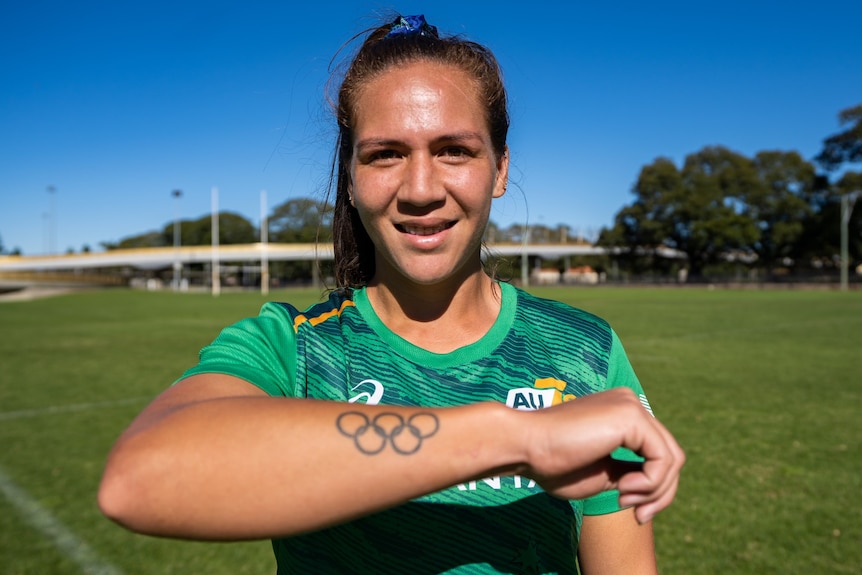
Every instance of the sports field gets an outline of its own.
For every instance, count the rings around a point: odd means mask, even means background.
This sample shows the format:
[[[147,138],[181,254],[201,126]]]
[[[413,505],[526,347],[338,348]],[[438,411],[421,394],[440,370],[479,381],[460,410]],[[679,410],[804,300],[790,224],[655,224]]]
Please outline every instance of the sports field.
[[[619,332],[657,414],[677,435],[689,457],[676,503],[654,521],[661,571],[665,575],[716,574],[859,574],[862,559],[862,292],[619,288],[535,288],[534,292],[570,303],[606,317]],[[215,336],[221,326],[256,312],[263,300],[259,294],[177,294],[112,290],[80,293],[33,301],[0,303],[0,575],[119,574],[273,574],[275,569],[268,542],[213,544],[178,542],[131,535],[100,516],[94,502],[103,460],[116,436],[148,401],[196,360],[197,350]],[[319,291],[274,292],[270,297],[304,305],[318,300]]]

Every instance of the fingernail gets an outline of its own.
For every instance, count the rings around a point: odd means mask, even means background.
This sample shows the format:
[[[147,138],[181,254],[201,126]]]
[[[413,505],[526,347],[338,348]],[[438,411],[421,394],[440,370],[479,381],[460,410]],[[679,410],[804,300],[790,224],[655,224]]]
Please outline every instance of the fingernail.
[[[642,526],[647,524],[651,522],[654,517],[653,513],[648,512],[642,515],[636,513],[636,517],[638,524]]]

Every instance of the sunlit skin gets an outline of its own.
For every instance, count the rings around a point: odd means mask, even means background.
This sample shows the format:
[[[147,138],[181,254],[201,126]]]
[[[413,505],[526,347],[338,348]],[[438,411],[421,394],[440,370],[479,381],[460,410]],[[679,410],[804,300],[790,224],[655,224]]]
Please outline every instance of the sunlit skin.
[[[383,285],[387,293],[422,298],[422,294],[445,300],[457,291],[481,288],[487,297],[490,280],[482,269],[480,257],[481,239],[489,217],[492,199],[504,194],[508,172],[508,155],[494,153],[484,111],[472,79],[459,69],[448,65],[420,61],[406,66],[391,69],[368,83],[358,97],[352,165],[352,200],[376,248],[376,274],[368,286],[372,300],[376,297],[375,290]]]
[[[494,153],[482,104],[471,78],[456,67],[422,61],[389,70],[365,85],[357,100],[351,178],[351,198],[376,248],[376,271],[366,290],[376,312],[392,331],[426,350],[445,353],[482,338],[496,318],[500,304],[489,277],[483,272],[480,256],[482,234],[488,222],[492,200],[504,194],[508,173],[508,153]],[[587,574],[656,573],[651,526],[640,527],[631,511],[583,519],[585,535],[580,548]]]
[[[106,515],[135,532],[208,541],[291,537],[347,523],[481,477],[517,475],[530,478],[549,494],[564,499],[579,499],[618,488],[623,512],[584,517],[578,552],[586,575],[656,575],[651,526],[643,525],[673,500],[684,456],[670,433],[646,411],[634,391],[623,386],[536,411],[517,411],[496,400],[445,408],[367,404],[273,396],[243,377],[216,372],[191,375],[164,390],[127,428],[110,453],[99,490],[99,506]],[[410,64],[393,63],[375,78],[363,80],[354,101],[348,194],[375,246],[376,268],[365,293],[388,330],[429,352],[446,353],[471,344],[487,334],[504,304],[498,284],[481,269],[481,241],[494,199],[504,194],[508,175],[508,151],[493,149],[483,103],[472,77],[451,65],[421,61]],[[260,345],[276,346],[273,361],[260,361],[257,344],[231,349],[276,378],[296,378],[291,351],[294,333],[290,325],[269,324],[274,333],[260,336]],[[369,421],[421,421],[421,441],[355,441],[356,426]],[[608,454],[622,445],[647,459],[639,470],[612,460]],[[313,353],[304,345],[296,351],[314,362]],[[425,381],[406,381],[404,385],[435,385]]]

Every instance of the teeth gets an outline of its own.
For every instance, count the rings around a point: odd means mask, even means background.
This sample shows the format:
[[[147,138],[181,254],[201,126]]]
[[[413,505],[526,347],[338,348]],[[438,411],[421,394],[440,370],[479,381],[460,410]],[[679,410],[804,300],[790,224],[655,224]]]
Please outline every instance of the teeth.
[[[425,227],[403,226],[402,227],[405,232],[412,235],[417,235],[421,236],[432,235],[443,231],[449,227],[445,225],[442,225],[431,228]]]

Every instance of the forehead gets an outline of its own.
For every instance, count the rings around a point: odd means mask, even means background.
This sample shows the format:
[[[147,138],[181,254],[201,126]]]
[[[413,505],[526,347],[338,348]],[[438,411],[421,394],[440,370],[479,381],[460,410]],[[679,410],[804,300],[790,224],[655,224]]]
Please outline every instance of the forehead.
[[[478,82],[460,67],[451,64],[422,60],[391,66],[367,80],[358,91],[354,100],[354,123],[358,124],[363,113],[380,114],[383,107],[404,105],[417,106],[424,104],[431,106],[450,105],[471,108],[470,113],[486,114],[481,102]]]

